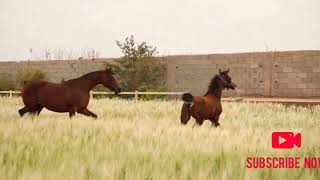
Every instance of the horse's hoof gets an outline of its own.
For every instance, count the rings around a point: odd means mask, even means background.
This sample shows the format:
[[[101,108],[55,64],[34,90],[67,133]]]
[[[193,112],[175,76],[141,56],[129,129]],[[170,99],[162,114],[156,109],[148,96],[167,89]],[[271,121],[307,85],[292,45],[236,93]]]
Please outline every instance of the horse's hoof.
[[[216,124],[212,124],[212,126],[216,127],[220,126],[220,123],[214,123]]]
[[[22,111],[24,110],[21,109],[19,110],[18,111],[21,118],[23,115],[24,115]]]

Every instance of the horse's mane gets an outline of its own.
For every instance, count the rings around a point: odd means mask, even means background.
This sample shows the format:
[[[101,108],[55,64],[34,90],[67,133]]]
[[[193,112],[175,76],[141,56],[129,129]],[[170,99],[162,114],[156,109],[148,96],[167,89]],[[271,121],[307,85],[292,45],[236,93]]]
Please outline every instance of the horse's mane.
[[[61,81],[63,82],[67,82],[79,80],[88,78],[94,76],[99,73],[106,72],[103,70],[99,70],[101,71],[96,71],[90,72],[79,77],[71,79],[66,81]]]
[[[208,89],[205,95],[211,94],[211,93],[215,94],[219,88],[218,79],[219,79],[218,75],[215,75],[211,80],[209,85],[208,88]]]
[[[85,74],[78,78],[85,78],[90,77],[99,73],[106,72],[101,70],[100,71],[96,71],[90,72],[86,74]]]

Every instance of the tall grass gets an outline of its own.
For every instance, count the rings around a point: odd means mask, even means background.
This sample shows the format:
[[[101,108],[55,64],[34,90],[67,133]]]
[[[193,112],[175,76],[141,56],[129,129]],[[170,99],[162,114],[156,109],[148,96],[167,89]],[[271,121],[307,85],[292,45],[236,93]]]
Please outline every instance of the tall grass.
[[[194,120],[184,127],[180,125],[179,116],[182,103],[178,101],[145,101],[138,102],[122,100],[98,99],[91,100],[89,108],[98,115],[98,119],[94,120],[79,114],[70,121],[67,114],[59,114],[44,110],[39,117],[26,116],[21,119],[16,111],[23,106],[20,98],[0,98],[0,159],[0,179],[229,179],[320,179],[320,169],[245,169],[245,159],[249,156],[278,156],[320,157],[320,107],[304,108],[285,107],[281,105],[242,103],[223,103],[223,112],[220,119],[221,127],[215,128],[207,121],[200,127],[194,126]],[[271,148],[271,132],[281,130],[302,132],[303,143],[301,149],[285,150],[276,150]]]

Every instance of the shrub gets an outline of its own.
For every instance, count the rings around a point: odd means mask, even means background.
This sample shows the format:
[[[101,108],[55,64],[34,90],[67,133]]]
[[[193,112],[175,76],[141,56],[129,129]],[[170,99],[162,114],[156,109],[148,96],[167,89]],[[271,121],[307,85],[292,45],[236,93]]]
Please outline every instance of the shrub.
[[[16,85],[18,89],[21,89],[25,83],[25,82],[33,80],[41,80],[45,79],[45,75],[41,70],[32,68],[27,68],[19,70],[16,76],[16,80],[17,84]]]
[[[112,69],[113,71],[118,77],[121,87],[123,91],[136,91],[134,90],[143,91],[152,91],[150,90],[165,91],[166,89],[165,80],[166,66],[161,60],[157,60],[153,57],[157,54],[156,47],[150,46],[145,42],[136,43],[133,36],[129,36],[123,43],[116,40],[117,45],[121,50],[124,56],[113,63],[107,63],[107,67]]]
[[[167,87],[163,85],[163,86],[154,87],[146,84],[144,84],[139,87],[138,91],[143,92],[151,91],[155,92],[159,92],[166,91]],[[139,95],[139,99],[148,100],[157,99],[166,100],[169,98],[165,95]]]
[[[15,90],[15,83],[13,78],[7,75],[3,75],[5,76],[0,76],[0,91]]]
[[[92,91],[99,92],[110,92],[110,90],[102,85],[103,84],[100,84],[96,86]],[[104,98],[112,96],[113,95],[103,95],[99,94],[101,95],[94,95],[95,98]]]
[[[95,87],[94,88],[92,91],[96,91],[101,92],[109,91],[109,89],[108,89],[101,84],[100,84]]]

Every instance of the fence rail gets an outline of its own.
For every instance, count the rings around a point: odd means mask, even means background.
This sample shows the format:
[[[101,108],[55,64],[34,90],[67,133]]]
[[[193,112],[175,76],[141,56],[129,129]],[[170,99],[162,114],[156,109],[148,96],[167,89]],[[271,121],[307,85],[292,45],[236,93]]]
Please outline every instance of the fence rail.
[[[134,95],[136,101],[137,99],[138,101],[138,95],[181,95],[186,92],[143,92],[136,91],[132,92],[122,92],[118,94],[123,95]],[[105,92],[95,91],[91,91],[90,94],[91,98],[94,95],[109,95],[116,94],[113,92]],[[10,90],[8,91],[0,91],[0,94],[9,94],[9,97],[12,98],[13,96],[13,94],[21,94],[21,91],[16,91]]]

